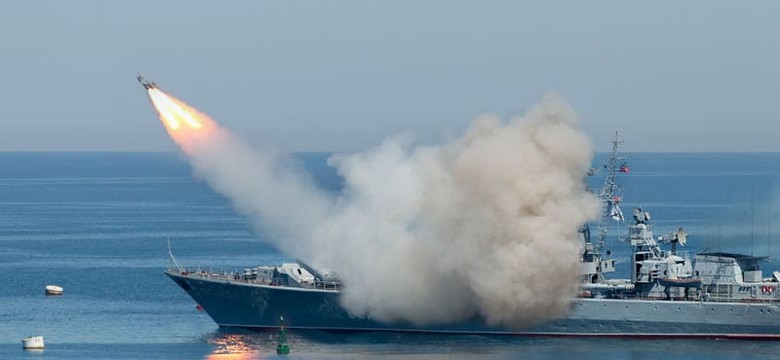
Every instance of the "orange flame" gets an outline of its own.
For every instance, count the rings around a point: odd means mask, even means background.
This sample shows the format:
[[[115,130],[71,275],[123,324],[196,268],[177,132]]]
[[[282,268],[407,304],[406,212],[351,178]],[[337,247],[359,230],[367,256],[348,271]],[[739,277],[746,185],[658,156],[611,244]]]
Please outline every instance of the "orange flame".
[[[181,132],[201,132],[213,127],[215,123],[206,115],[201,113],[196,109],[188,105],[182,101],[155,88],[148,89],[148,94],[161,120],[172,137],[176,138],[182,135]]]

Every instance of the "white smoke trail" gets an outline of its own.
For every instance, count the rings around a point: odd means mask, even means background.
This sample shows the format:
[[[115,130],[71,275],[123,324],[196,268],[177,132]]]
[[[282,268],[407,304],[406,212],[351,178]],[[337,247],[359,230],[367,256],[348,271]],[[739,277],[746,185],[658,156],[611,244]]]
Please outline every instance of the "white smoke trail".
[[[274,234],[274,243],[284,251],[338,272],[346,286],[342,297],[343,305],[354,315],[384,321],[406,321],[418,324],[454,322],[479,317],[489,324],[516,327],[563,314],[576,290],[579,246],[576,231],[579,225],[596,217],[599,203],[584,188],[583,176],[591,163],[592,151],[589,141],[579,128],[577,117],[563,100],[551,94],[526,115],[505,123],[494,117],[478,118],[462,138],[451,140],[440,146],[414,146],[409,136],[393,137],[368,152],[335,156],[328,161],[345,179],[345,191],[336,198],[316,188],[305,174],[279,157],[256,153],[225,131],[181,145],[190,157],[196,173],[235,204],[237,210]]]

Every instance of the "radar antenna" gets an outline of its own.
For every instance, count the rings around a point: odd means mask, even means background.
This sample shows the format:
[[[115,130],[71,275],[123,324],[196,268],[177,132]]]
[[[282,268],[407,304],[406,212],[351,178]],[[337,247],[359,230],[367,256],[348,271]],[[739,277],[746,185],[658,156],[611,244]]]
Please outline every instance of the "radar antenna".
[[[678,227],[676,233],[669,233],[669,240],[671,243],[671,251],[673,255],[677,255],[677,245],[684,246],[686,245],[688,233],[681,227]]]
[[[682,227],[678,227],[675,238],[676,238],[676,242],[683,246],[686,244],[687,240],[687,233]]]

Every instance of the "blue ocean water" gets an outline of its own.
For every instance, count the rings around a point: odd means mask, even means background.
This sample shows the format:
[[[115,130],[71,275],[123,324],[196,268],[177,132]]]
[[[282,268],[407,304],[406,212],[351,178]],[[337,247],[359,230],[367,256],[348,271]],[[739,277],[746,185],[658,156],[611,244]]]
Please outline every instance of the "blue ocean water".
[[[186,161],[177,154],[157,153],[0,153],[0,271],[4,274],[0,280],[0,359],[276,359],[274,333],[219,329],[206,314],[195,309],[196,304],[162,273],[168,264],[165,239],[170,237],[177,257],[187,266],[232,270],[290,259],[263,242],[263,234],[252,234],[246,221],[231,209],[230,204],[192,176]],[[707,248],[779,257],[780,253],[777,190],[780,174],[780,154],[664,154],[630,154],[630,173],[618,178],[624,188],[623,205],[627,218],[633,206],[642,206],[653,214],[657,234],[683,227],[691,234],[685,250],[693,252]],[[654,359],[662,356],[687,359],[771,358],[780,356],[780,344],[773,342],[667,340],[661,341],[566,339],[374,333],[337,334],[290,331],[291,359],[514,359],[596,358],[601,359]],[[328,153],[307,153],[297,155],[324,188],[337,192],[342,182],[325,163]],[[42,352],[23,352],[20,339],[33,334],[46,336],[47,349]],[[608,245],[617,258],[628,253],[628,247],[615,239],[624,230],[612,223]],[[42,289],[49,283],[64,286],[65,296],[45,297]],[[622,263],[617,273],[627,273],[627,263]],[[596,187],[601,179],[595,177],[589,181]],[[773,262],[765,267],[780,270]],[[599,154],[596,164],[605,159]]]

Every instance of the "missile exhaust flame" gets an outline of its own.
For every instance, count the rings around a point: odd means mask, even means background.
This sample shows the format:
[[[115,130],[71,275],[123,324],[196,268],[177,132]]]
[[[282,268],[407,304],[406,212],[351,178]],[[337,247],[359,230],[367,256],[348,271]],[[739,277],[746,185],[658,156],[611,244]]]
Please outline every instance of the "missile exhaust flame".
[[[192,130],[198,130],[204,127],[203,124],[210,121],[206,116],[200,114],[192,108],[189,111],[184,108],[189,106],[178,100],[169,96],[157,88],[151,88],[147,90],[150,98],[161,119],[168,128],[172,130],[178,130],[182,123]]]

